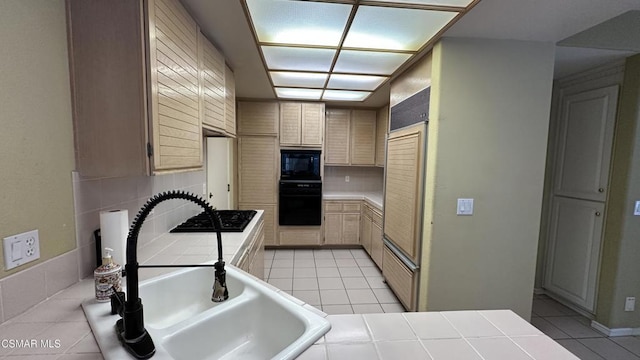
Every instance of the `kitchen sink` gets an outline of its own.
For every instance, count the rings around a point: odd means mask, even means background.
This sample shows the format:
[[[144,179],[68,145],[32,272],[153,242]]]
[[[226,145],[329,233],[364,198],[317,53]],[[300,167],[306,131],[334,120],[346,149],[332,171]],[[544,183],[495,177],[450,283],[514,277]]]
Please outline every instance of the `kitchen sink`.
[[[188,268],[160,276],[140,283],[139,290],[144,306],[145,327],[156,345],[156,353],[152,359],[200,360],[241,358],[246,359],[293,359],[314,343],[330,329],[330,323],[322,317],[277,292],[263,282],[235,267],[226,265],[229,299],[218,304],[210,301],[213,278],[213,268]],[[119,343],[115,334],[114,325],[119,316],[110,314],[110,304],[100,303],[92,299],[82,304],[97,342],[106,360],[133,359]]]

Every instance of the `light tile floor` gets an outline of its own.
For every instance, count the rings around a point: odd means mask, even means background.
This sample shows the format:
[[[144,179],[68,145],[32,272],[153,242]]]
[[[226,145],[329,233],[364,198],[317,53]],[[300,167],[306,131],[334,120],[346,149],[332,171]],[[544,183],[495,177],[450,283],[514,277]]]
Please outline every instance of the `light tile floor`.
[[[289,250],[265,250],[265,279],[271,284],[310,304],[315,306],[328,314],[354,314],[401,312],[405,311],[394,294],[383,280],[381,273],[365,251],[361,249],[321,250],[307,250],[303,249]]]
[[[540,330],[583,360],[640,360],[640,337],[636,336],[616,337],[608,337],[590,327],[590,320],[545,295],[534,295],[531,323]]]

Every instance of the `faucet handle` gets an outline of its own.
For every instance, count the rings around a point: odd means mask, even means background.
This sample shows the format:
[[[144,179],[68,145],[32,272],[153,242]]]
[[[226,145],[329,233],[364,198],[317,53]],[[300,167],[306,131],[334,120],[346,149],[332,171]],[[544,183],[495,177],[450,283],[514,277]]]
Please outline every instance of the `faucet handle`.
[[[111,295],[110,299],[111,311],[111,315],[115,315],[118,314],[123,317],[123,312],[125,300],[125,293],[121,291],[119,292],[115,292],[115,293]]]

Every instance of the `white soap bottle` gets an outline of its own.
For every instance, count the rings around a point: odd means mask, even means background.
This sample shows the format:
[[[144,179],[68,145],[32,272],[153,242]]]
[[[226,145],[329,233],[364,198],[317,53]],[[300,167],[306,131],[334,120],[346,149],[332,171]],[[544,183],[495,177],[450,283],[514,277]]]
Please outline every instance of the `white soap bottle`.
[[[110,248],[105,248],[105,255],[102,259],[102,265],[97,268],[94,272],[95,286],[95,292],[96,300],[100,302],[105,302],[110,301],[111,295],[118,291],[122,291],[122,269],[121,265],[115,263],[112,258],[111,253],[114,250]]]

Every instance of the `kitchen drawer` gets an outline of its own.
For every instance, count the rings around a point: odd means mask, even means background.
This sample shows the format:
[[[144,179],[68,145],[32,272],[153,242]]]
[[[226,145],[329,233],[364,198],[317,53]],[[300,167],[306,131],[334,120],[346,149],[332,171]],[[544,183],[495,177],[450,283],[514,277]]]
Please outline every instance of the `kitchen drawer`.
[[[315,227],[312,229],[305,229],[285,228],[281,227],[279,237],[280,235],[280,245],[288,245],[292,246],[303,245],[321,245],[321,236],[322,232],[321,227]]]
[[[380,227],[382,227],[382,214],[379,212],[375,210],[373,210],[371,214],[372,221]]]
[[[389,248],[385,246],[383,256],[383,275],[390,287],[407,310],[412,311],[416,311],[417,274],[411,271]]]
[[[340,202],[331,202],[325,201],[325,212],[328,213],[341,212],[342,210],[342,203]]]
[[[343,212],[360,212],[361,210],[361,203],[359,202],[346,202],[344,203],[343,204]]]

